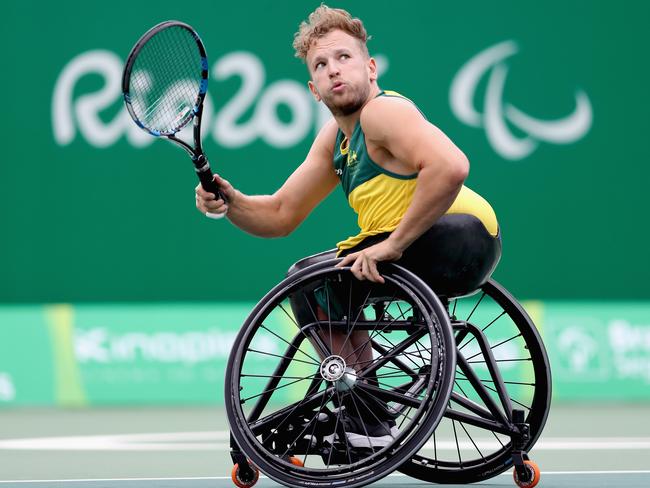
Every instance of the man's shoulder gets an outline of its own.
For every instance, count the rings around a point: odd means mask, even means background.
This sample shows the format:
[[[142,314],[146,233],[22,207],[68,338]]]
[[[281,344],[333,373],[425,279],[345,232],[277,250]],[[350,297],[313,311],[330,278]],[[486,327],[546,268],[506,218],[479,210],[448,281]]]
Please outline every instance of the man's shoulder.
[[[314,145],[320,147],[331,148],[334,146],[339,128],[334,118],[331,118],[323,125],[319,131],[314,141]]]
[[[363,107],[360,116],[360,124],[367,135],[368,131],[373,132],[378,129],[397,123],[405,117],[422,117],[421,113],[414,103],[405,97],[388,95],[390,96],[379,96],[372,99]]]

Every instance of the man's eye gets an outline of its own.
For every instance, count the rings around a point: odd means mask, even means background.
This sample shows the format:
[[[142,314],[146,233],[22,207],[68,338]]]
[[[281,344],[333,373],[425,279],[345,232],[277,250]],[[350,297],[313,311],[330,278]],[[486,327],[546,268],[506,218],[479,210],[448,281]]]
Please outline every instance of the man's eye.
[[[318,62],[315,66],[316,69],[320,68],[326,65],[325,64],[324,62]]]
[[[350,56],[347,54],[342,54],[341,53],[340,58],[348,59]]]

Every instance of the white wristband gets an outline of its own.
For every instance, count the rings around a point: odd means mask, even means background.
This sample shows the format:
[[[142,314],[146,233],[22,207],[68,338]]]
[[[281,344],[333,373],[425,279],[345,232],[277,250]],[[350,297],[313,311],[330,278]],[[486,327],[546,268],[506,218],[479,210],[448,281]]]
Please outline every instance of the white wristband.
[[[205,215],[206,217],[217,220],[220,219],[224,218],[226,214],[226,212],[217,214],[208,212],[206,212]]]

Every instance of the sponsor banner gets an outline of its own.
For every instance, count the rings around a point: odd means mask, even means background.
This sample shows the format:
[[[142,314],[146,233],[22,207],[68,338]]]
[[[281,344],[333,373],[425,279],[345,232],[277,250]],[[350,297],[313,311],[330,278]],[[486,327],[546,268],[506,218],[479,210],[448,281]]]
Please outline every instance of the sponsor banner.
[[[253,303],[209,304],[203,303],[179,304],[5,306],[0,309],[0,406],[41,405],[80,406],[152,404],[223,404],[225,368],[238,331],[252,307]],[[650,303],[529,302],[524,304],[542,333],[552,367],[554,399],[558,401],[637,401],[650,399]],[[294,327],[289,319],[280,315],[266,318],[269,335],[256,337],[255,348],[268,354],[248,355],[247,371],[270,371],[287,346],[269,331],[284,331],[284,335]],[[519,357],[521,352],[508,338],[512,337],[512,326],[506,321],[500,321],[490,328],[494,343],[504,343],[494,352],[497,358]],[[504,379],[524,377],[531,366],[507,361],[501,364]],[[283,399],[296,397],[302,390],[298,386],[283,389]],[[463,352],[468,356],[478,353],[477,345],[470,343]],[[490,318],[494,313],[486,306],[480,313]],[[305,365],[297,361],[294,373],[300,374]],[[512,392],[519,399],[527,390]]]
[[[46,325],[46,318],[42,307],[24,306],[5,306],[0,309],[0,407],[19,405],[52,405],[56,403],[54,368],[55,361],[53,355],[51,337]]]
[[[577,305],[573,303],[555,304],[544,307],[544,336],[552,367],[555,399],[560,400],[650,400],[650,308],[648,304],[618,303],[594,303]]]
[[[140,305],[113,307],[87,305],[75,307],[71,353],[77,368],[76,375],[87,402],[91,404],[132,403],[214,403],[223,401],[224,374],[229,354],[237,332],[253,304],[198,305]]]

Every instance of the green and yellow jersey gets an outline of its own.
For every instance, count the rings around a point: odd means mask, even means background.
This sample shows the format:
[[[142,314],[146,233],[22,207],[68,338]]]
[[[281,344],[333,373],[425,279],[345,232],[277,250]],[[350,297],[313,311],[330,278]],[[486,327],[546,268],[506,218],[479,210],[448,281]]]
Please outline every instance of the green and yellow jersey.
[[[360,233],[336,244],[339,252],[355,247],[367,237],[395,230],[411,202],[417,182],[417,174],[401,175],[385,170],[371,159],[368,153],[362,128],[358,120],[350,139],[346,138],[339,128],[334,149],[334,168],[341,181],[342,188],[352,209],[357,213]],[[459,194],[446,214],[468,214],[476,216],[484,225],[490,234],[496,237],[498,233],[498,224],[493,210],[487,201],[464,185]],[[377,96],[390,96],[406,98],[394,91],[383,91]]]

